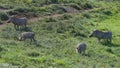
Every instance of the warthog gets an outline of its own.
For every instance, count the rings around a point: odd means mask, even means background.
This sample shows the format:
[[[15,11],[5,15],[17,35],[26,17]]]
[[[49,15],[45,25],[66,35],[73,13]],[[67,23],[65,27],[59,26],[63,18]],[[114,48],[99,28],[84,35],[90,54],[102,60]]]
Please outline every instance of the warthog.
[[[84,54],[87,46],[85,43],[81,43],[77,45],[76,51],[81,54],[81,53]]]
[[[19,26],[24,26],[26,29],[27,19],[26,17],[21,18],[17,18],[14,14],[14,16],[11,16],[7,22],[8,23],[12,22],[14,25],[14,27],[15,29],[21,27]]]
[[[98,30],[94,30],[90,36],[88,37],[96,37],[98,40],[99,43],[101,40],[102,39],[106,39],[108,43],[109,41],[111,44],[112,37],[112,32],[107,31],[105,32],[100,31]]]
[[[32,43],[32,39],[34,42],[35,40],[34,36],[35,38],[35,33],[33,32],[22,32],[20,35],[19,40],[21,41],[25,41],[26,39],[30,39]]]

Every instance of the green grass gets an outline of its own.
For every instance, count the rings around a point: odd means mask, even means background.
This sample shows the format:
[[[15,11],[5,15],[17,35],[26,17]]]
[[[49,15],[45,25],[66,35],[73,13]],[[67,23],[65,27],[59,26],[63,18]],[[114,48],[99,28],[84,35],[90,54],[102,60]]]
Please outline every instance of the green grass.
[[[119,4],[115,2],[115,3],[108,2],[107,4],[103,1],[99,4],[103,6],[96,5],[100,7],[98,8],[93,8],[90,12],[89,10],[75,14],[63,14],[62,16],[58,16],[47,18],[43,18],[43,19],[33,23],[28,23],[28,30],[26,31],[34,31],[36,35],[35,37],[37,41],[37,42],[30,44],[30,40],[22,41],[18,41],[17,38],[21,32],[25,31],[26,30],[21,31],[17,31],[13,28],[13,24],[11,23],[1,29],[0,30],[0,65],[4,64],[6,63],[11,65],[12,66],[17,66],[21,68],[119,68],[120,66],[120,41],[119,43],[120,37],[120,33],[119,29],[120,29],[119,25],[120,21],[119,19],[120,17],[120,13],[118,8]],[[110,31],[113,33],[112,44],[104,43],[104,41],[103,40],[101,44],[99,43],[98,43],[96,38],[89,38],[90,33],[95,29],[97,29],[105,31]],[[87,49],[84,56],[80,55],[81,54],[76,53],[76,44],[81,43],[84,42],[87,44]],[[113,5],[112,9],[111,5]],[[43,9],[45,8],[44,6]]]

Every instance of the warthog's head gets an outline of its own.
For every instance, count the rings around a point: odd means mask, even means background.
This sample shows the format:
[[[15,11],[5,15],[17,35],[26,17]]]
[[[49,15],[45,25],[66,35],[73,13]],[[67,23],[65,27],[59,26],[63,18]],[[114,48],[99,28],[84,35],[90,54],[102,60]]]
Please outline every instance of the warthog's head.
[[[79,53],[84,52],[86,49],[86,44],[84,43],[79,44],[81,43],[79,43],[76,48],[76,52]]]
[[[88,37],[95,37],[98,32],[98,30],[94,30],[90,36]]]
[[[23,41],[25,39],[21,37],[18,38],[19,41]]]
[[[6,22],[8,23],[12,22],[12,20],[13,22],[16,17],[14,16],[10,16],[8,21]]]

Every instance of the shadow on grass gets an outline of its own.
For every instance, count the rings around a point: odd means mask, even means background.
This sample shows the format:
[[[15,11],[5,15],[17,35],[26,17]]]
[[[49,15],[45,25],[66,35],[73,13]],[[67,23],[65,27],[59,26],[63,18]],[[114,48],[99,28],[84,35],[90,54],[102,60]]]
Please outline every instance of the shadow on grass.
[[[85,54],[82,56],[91,57],[91,55],[89,54]]]
[[[120,44],[111,43],[107,43],[103,42],[101,44],[105,46],[112,47],[120,47]]]
[[[33,45],[37,47],[41,47],[42,46],[40,41],[35,39],[35,41],[30,41],[28,38],[25,42],[24,40],[24,46],[29,46]]]
[[[30,32],[32,32],[32,30],[28,27],[25,28],[21,30],[23,31]]]
[[[31,32],[33,31],[28,27],[24,27],[26,28],[17,29],[15,30],[20,31]]]

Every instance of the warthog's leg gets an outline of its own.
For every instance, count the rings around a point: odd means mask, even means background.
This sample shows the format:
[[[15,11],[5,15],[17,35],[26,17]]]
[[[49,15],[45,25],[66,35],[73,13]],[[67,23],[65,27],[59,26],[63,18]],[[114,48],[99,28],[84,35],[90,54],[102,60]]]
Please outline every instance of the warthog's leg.
[[[30,38],[30,45],[32,41],[32,38]]]
[[[109,39],[106,39],[107,43],[110,42]]]
[[[25,28],[26,28],[25,24],[24,27]]]
[[[82,51],[78,49],[78,53],[81,54],[82,54]]]
[[[30,42],[32,42],[32,39],[30,39]]]
[[[24,42],[26,39],[26,38],[22,38]]]
[[[37,41],[33,38],[30,38],[30,45],[33,40],[34,42]]]
[[[19,26],[19,29],[22,30],[22,26]]]
[[[14,23],[14,27],[16,30],[16,25]]]
[[[17,27],[18,30],[20,28],[18,24]]]
[[[98,43],[102,42],[101,41],[101,38],[98,38]]]
[[[35,41],[36,41],[34,37],[33,39]]]
[[[26,28],[27,27],[25,23],[24,27]]]
[[[109,39],[110,43],[112,43],[112,39],[111,38]]]
[[[111,43],[111,38],[108,38],[106,39],[107,43]]]
[[[82,53],[82,55],[85,55],[85,49]]]

